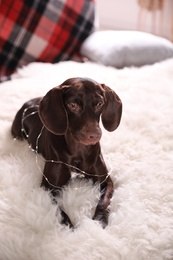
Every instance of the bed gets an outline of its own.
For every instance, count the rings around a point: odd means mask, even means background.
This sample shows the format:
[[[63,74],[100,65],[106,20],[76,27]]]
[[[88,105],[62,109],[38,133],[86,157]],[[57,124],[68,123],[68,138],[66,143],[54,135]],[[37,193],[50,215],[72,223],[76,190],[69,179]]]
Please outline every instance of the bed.
[[[173,260],[173,255],[173,45],[168,41],[149,34],[117,31],[93,32],[94,10],[94,1],[88,1],[80,0],[81,5],[76,7],[75,12],[72,0],[62,1],[32,1],[32,6],[26,7],[18,0],[18,5],[11,0],[1,2],[1,17],[7,13],[11,15],[11,20],[7,19],[2,29],[0,49],[4,45],[4,53],[0,52],[0,72],[2,77],[0,101],[0,260],[103,260],[107,259],[112,260]],[[114,184],[114,193],[111,201],[109,221],[108,225],[104,230],[100,224],[92,219],[99,196],[99,186],[83,178],[74,177],[57,198],[57,205],[52,203],[49,193],[40,187],[44,161],[33,152],[25,141],[14,140],[11,134],[11,125],[17,111],[24,102],[32,98],[45,95],[48,90],[60,84],[69,77],[89,77],[114,89],[123,102],[123,113],[121,123],[117,130],[111,133],[102,128],[103,133],[101,141],[102,152]],[[75,225],[74,230],[62,224],[58,205],[62,207]],[[77,50],[89,59],[82,63],[72,60],[73,48],[77,41]],[[63,53],[59,45],[53,48],[57,40],[55,33],[59,34],[63,28],[74,32],[61,34],[61,45],[65,39]],[[62,14],[64,9],[66,16],[61,16],[61,27],[57,23],[57,13]],[[17,5],[23,16],[19,15],[19,19],[14,18],[19,9],[15,9]],[[29,13],[32,18],[28,24],[24,22]],[[17,30],[17,35],[10,34],[13,27]],[[35,22],[43,23],[37,27],[33,22],[33,16]],[[20,65],[16,72],[11,75],[17,65]],[[65,17],[74,18],[73,23]],[[51,25],[52,30],[47,30],[47,25]],[[82,27],[76,27],[77,20]],[[4,54],[7,56],[3,63]],[[71,44],[66,45],[67,40]]]
[[[66,61],[55,64],[45,63],[32,63],[17,72],[13,76],[11,81],[7,81],[1,84],[0,111],[0,134],[1,138],[0,147],[0,181],[0,253],[3,260],[19,260],[75,259],[173,259],[173,166],[173,108],[173,58],[161,62],[139,68],[130,68],[118,69],[91,62],[80,63],[72,61]],[[103,153],[114,183],[114,194],[111,202],[109,224],[104,230],[97,221],[91,220],[99,193],[97,185],[93,186],[91,182],[82,179],[74,178],[62,192],[58,202],[66,211],[75,225],[74,230],[60,224],[60,216],[56,205],[52,204],[49,194],[40,187],[42,175],[43,161],[32,152],[27,143],[13,139],[10,132],[11,124],[16,112],[25,101],[31,98],[44,95],[49,89],[63,82],[66,78],[80,76],[93,78],[99,82],[105,83],[116,91],[123,101],[123,114],[121,124],[115,132],[110,133],[103,129],[103,136],[101,142]]]

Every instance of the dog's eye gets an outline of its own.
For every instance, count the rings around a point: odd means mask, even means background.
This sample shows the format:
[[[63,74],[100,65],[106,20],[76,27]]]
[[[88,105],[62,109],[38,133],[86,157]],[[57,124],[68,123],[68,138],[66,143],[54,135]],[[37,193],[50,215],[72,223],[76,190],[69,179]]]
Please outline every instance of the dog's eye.
[[[72,103],[68,103],[67,105],[69,109],[73,112],[79,112],[80,110],[80,106],[76,103],[70,102]]]
[[[102,108],[102,106],[105,104],[103,103],[105,102],[101,101],[97,103],[95,107],[97,112],[98,111]]]
[[[103,106],[104,103],[105,102],[101,101],[97,103],[97,107],[99,107]]]

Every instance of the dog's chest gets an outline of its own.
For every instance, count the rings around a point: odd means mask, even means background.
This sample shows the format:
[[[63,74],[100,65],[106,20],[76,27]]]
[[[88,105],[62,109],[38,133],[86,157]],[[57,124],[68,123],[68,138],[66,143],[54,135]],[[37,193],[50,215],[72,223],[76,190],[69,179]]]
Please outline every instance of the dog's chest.
[[[78,155],[78,156],[71,159],[71,164],[78,168],[82,170],[86,170],[86,161],[88,161],[88,157],[86,153],[86,156],[80,155]]]
[[[94,154],[95,154],[93,150],[94,149],[89,148],[85,148],[87,149],[80,151],[80,149],[78,149],[77,154],[73,155],[75,156],[72,156],[71,160],[71,164],[72,164],[76,167],[83,171],[89,170],[87,169],[91,167],[95,164],[95,162],[96,158]]]
[[[72,161],[74,162],[72,162],[75,167],[79,168],[83,166],[83,160],[81,159],[77,159],[77,158]]]

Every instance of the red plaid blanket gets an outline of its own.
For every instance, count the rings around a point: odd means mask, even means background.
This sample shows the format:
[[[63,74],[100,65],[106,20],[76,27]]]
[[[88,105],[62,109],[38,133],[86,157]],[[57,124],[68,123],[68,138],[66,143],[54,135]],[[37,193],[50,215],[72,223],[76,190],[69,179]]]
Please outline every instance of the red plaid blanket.
[[[28,1],[16,0],[1,0],[0,3],[0,77],[2,81],[16,70],[16,68],[20,67],[34,61],[49,62],[53,63],[64,60],[70,59],[74,53],[78,52],[81,44],[88,35],[92,32],[94,25],[94,15],[95,13],[94,0],[32,0]]]

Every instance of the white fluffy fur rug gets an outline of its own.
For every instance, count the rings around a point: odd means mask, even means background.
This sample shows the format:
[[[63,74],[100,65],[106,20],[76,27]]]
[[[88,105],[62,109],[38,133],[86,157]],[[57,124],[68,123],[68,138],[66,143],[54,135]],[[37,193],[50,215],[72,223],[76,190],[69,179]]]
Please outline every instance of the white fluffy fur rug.
[[[1,84],[0,107],[0,238],[0,260],[100,260],[104,259],[115,260],[154,260],[173,259],[173,60],[168,60],[161,63],[140,68],[126,68],[121,70],[90,63],[83,64],[72,62],[63,62],[56,65],[34,63],[19,71],[11,81]],[[108,166],[112,171],[112,176],[115,186],[115,191],[112,200],[109,224],[105,230],[99,224],[91,219],[99,195],[97,186],[93,187],[91,183],[83,180],[75,179],[64,190],[57,203],[62,205],[76,226],[73,231],[67,227],[60,225],[60,218],[57,206],[52,204],[48,193],[39,187],[41,180],[41,170],[43,163],[40,159],[37,165],[35,155],[29,148],[26,142],[14,141],[10,133],[11,124],[16,112],[24,102],[31,98],[44,95],[49,89],[62,83],[65,79],[77,76],[91,77],[101,83],[105,83],[116,91],[123,101],[123,117],[119,128],[115,132],[110,133],[103,129],[102,150]]]

